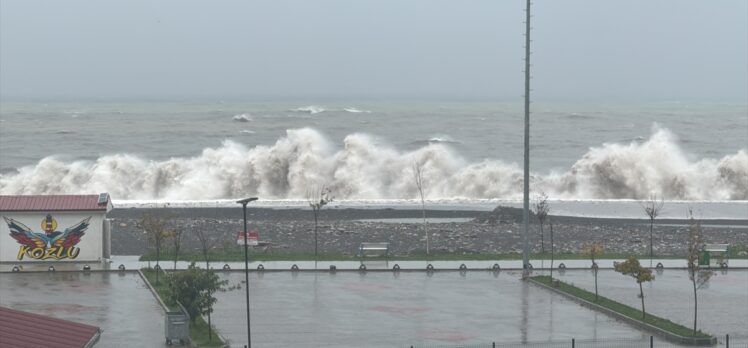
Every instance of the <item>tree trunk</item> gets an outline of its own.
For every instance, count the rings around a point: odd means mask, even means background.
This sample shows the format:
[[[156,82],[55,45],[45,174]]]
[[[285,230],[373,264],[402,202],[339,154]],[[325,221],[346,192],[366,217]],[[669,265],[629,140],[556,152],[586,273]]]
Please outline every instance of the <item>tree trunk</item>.
[[[597,303],[598,299],[598,269],[596,268],[594,268],[595,284],[595,300]]]
[[[552,223],[549,222],[550,232],[551,253],[551,261],[550,276],[551,280],[553,279],[553,275],[554,257],[554,247],[553,230]]]
[[[646,317],[645,307],[643,291],[642,284],[643,283],[639,283],[640,291],[640,295],[642,307],[642,314],[643,314],[642,318],[645,319]]]
[[[315,222],[314,231],[314,236],[315,248],[314,250],[315,260],[317,260],[318,250],[318,233],[317,235],[318,227],[318,213],[317,209],[313,208]]]
[[[211,318],[211,314],[209,311],[208,316],[208,324],[209,338],[209,342],[212,342],[212,327]]]
[[[160,242],[157,241],[156,244],[157,259],[156,262],[156,283],[158,286],[159,282],[159,273],[160,265],[159,267],[160,253]]]
[[[178,258],[180,246],[179,243],[180,241],[176,238],[180,238],[180,236],[177,236],[175,231],[173,236],[172,234],[173,239],[174,249],[174,261],[173,270],[176,271],[176,269]]]
[[[697,326],[697,310],[698,306],[697,297],[696,276],[695,271],[692,279],[694,298],[694,323],[693,332],[694,336],[696,334]]]
[[[653,256],[653,225],[654,219],[651,219],[650,224],[650,251],[649,255],[651,259]]]
[[[421,193],[422,207],[423,226],[426,239],[426,254],[429,255],[430,253],[430,240],[428,232],[426,219],[425,208],[425,203],[423,195]]]
[[[541,221],[540,225],[541,243],[541,254],[545,254],[544,245],[544,237],[543,224]]]
[[[212,331],[211,314],[212,313],[208,312],[208,324],[209,338],[209,342],[212,342]],[[209,261],[208,252],[207,248],[203,247],[203,252],[206,264],[206,272],[210,272],[209,267]]]

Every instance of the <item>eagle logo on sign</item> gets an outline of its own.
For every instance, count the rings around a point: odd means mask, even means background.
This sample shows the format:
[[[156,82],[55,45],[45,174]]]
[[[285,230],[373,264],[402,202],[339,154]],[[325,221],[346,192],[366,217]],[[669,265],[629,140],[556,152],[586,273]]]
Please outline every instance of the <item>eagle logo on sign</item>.
[[[88,228],[91,217],[86,218],[63,231],[57,230],[58,225],[57,220],[53,218],[51,214],[47,214],[41,223],[42,232],[34,232],[27,226],[17,220],[4,217],[5,221],[9,228],[11,237],[21,245],[16,259],[21,260],[26,256],[33,259],[40,260],[49,260],[74,259],[78,256],[80,249],[74,245],[78,244]]]

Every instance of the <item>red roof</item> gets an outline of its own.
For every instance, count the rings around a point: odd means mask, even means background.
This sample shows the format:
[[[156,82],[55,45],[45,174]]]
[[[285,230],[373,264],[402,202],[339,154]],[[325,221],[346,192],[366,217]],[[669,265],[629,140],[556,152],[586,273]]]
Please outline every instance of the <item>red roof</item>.
[[[105,202],[99,204],[99,195],[34,195],[4,196],[0,195],[0,211],[107,211],[110,203],[109,195],[105,193],[106,197]]]
[[[0,348],[52,347],[69,348],[84,348],[93,347],[99,338],[101,331],[98,327],[16,310],[0,306]]]

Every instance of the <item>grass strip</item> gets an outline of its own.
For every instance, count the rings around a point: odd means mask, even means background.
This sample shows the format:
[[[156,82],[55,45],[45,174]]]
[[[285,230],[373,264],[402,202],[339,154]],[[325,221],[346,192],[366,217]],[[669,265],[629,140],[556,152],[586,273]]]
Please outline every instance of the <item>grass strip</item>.
[[[680,336],[692,338],[706,338],[713,337],[699,330],[695,335],[692,329],[663,318],[647,313],[645,319],[642,319],[642,311],[599,295],[596,301],[594,293],[560,281],[558,281],[558,286],[553,286],[550,276],[532,276],[531,279],[540,283],[556,289],[570,295],[601,306],[633,319],[644,322],[661,329]]]
[[[423,254],[397,255],[369,257],[362,258],[352,255],[330,253],[320,254],[315,258],[314,253],[282,253],[254,251],[250,249],[248,258],[252,261],[342,261],[377,260],[424,261],[485,260],[494,261],[501,260],[522,260],[522,253],[433,253],[429,255]],[[223,251],[211,251],[208,255],[210,262],[235,262],[244,261],[244,249]],[[199,252],[180,252],[178,261],[195,262],[199,264],[204,263],[204,256]],[[562,253],[554,255],[556,261],[569,260],[588,259],[588,256],[578,253]],[[169,262],[174,260],[174,252],[162,250],[160,260],[163,264],[162,267],[168,268]],[[627,259],[632,254],[619,254],[609,253],[601,255],[597,259]],[[534,253],[529,256],[534,260],[551,260],[551,253]],[[140,261],[156,261],[156,252],[149,252],[140,257]],[[665,255],[652,257],[654,259],[685,259],[683,255]],[[643,255],[639,256],[649,258]]]
[[[215,326],[213,329],[212,339],[209,338],[208,325],[205,321],[202,316],[197,316],[194,321],[190,321],[190,337],[194,346],[199,347],[223,347],[224,343],[216,333]],[[167,283],[168,281],[168,275],[164,271],[160,271],[158,284],[156,281],[156,270],[147,268],[140,269],[153,288],[154,288],[166,305],[169,311],[179,311],[178,305],[171,300]]]

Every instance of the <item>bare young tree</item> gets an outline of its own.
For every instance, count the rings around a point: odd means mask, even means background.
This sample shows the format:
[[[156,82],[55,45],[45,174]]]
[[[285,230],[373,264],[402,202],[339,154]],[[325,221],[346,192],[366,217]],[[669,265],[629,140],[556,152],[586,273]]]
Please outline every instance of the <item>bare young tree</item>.
[[[322,186],[317,188],[313,188],[307,191],[307,198],[309,206],[312,208],[314,219],[314,243],[315,247],[314,251],[315,259],[316,260],[318,256],[318,224],[319,214],[322,208],[334,200],[331,194],[330,189],[324,186]]]
[[[551,280],[553,280],[553,276],[554,258],[554,238],[553,225],[552,220],[548,219],[549,225],[550,232],[549,230],[550,235],[551,257],[550,276]]]
[[[208,232],[209,227],[204,224],[198,226],[195,230],[196,235],[200,243],[201,251],[206,265],[205,270],[207,272],[211,272],[209,265],[209,251],[213,248],[217,241],[211,239]],[[212,307],[208,310],[203,313],[207,313],[209,334],[209,342],[212,342],[212,318],[211,320]],[[211,221],[209,219],[208,223],[212,223],[216,224],[217,220]]]
[[[704,270],[699,263],[699,255],[702,250],[704,245],[702,229],[700,222],[694,219],[692,211],[689,210],[690,220],[688,246],[687,252],[689,279],[692,284],[694,299],[694,310],[693,333],[695,335],[697,331],[697,322],[698,304],[697,291],[706,285],[714,274],[711,270]]]
[[[172,215],[160,213],[149,213],[142,214],[141,220],[139,221],[140,225],[144,230],[147,236],[148,241],[150,242],[155,249],[156,253],[156,266],[157,270],[156,275],[156,284],[159,284],[159,267],[160,255],[163,241],[168,235],[167,227]]]
[[[647,200],[640,203],[645,213],[649,217],[650,223],[650,247],[649,256],[650,258],[654,256],[653,251],[653,226],[655,219],[659,216],[662,209],[664,205],[664,198],[662,197],[658,200],[656,194],[652,194]]]
[[[412,169],[413,169],[414,179],[421,200],[422,206],[423,229],[426,240],[426,254],[429,255],[430,253],[430,239],[427,227],[427,223],[425,209],[425,201],[423,179],[423,171],[424,169],[423,164],[414,161]]]
[[[216,245],[216,240],[211,239],[208,230],[209,227],[205,225],[201,225],[194,229],[194,230],[200,244],[201,252],[202,252],[206,267],[205,267],[207,271],[209,268],[209,251]]]
[[[592,268],[595,280],[595,301],[598,301],[598,267],[596,263],[596,258],[601,255],[604,249],[602,243],[585,243],[582,247],[582,253],[590,258],[592,263]]]
[[[177,263],[181,246],[182,239],[184,232],[184,228],[180,226],[175,226],[169,233],[169,235],[172,240],[174,248],[174,265],[173,269],[176,270]]]
[[[543,226],[547,218],[549,211],[550,207],[548,203],[548,196],[542,191],[535,199],[534,208],[534,212],[540,224],[541,246],[541,253],[545,255],[544,242],[544,233]]]
[[[639,260],[634,257],[630,257],[627,261],[614,264],[615,271],[634,278],[638,285],[641,293],[637,296],[641,299],[642,311],[642,319],[646,319],[644,296],[642,283],[654,281],[655,277],[652,273],[651,269],[641,266]]]

